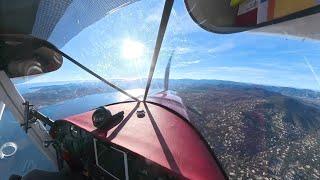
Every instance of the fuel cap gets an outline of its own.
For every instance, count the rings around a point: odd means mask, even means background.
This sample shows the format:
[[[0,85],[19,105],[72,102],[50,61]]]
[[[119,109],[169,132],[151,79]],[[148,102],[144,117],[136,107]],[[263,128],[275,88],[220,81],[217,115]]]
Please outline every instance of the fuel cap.
[[[137,116],[138,118],[142,118],[145,117],[145,111],[143,110],[138,110],[137,112]]]

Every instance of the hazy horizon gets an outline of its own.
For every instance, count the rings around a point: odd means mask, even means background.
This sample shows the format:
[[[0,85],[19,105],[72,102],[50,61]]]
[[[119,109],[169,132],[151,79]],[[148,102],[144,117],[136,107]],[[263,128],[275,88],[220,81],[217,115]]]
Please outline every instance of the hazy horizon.
[[[90,79],[66,80],[61,80],[48,82],[36,81],[35,82],[29,81],[21,82],[21,80],[17,80],[20,78],[15,78],[11,79],[15,85],[21,86],[25,85],[46,84],[53,84],[58,85],[70,83],[74,83],[93,82],[99,82],[103,84],[105,83],[103,82],[98,79]],[[223,82],[236,83],[250,85],[266,86],[273,87],[286,88],[290,88],[302,90],[309,90],[317,92],[320,92],[319,90],[313,89],[301,88],[297,87],[281,86],[270,84],[260,84],[247,82],[233,81],[229,80],[211,79],[199,79],[183,78],[177,79],[170,79],[169,83],[172,80],[184,80],[203,81],[219,81]],[[114,81],[126,81],[130,82],[135,81],[147,81],[147,78],[143,78],[145,79],[111,79]],[[154,78],[153,80],[159,81],[163,81],[163,79],[159,78]],[[169,86],[170,88],[170,83]]]

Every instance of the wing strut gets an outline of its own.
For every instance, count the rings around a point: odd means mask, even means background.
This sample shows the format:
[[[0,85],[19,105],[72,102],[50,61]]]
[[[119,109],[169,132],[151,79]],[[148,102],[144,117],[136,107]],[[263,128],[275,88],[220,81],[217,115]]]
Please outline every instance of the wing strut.
[[[140,102],[141,101],[137,98],[131,95],[122,89],[118,87],[112,83],[108,81],[91,70],[80,63],[63,52],[56,48],[57,49],[54,49],[66,58],[71,62],[79,67],[92,75],[108,85],[122,93],[127,96],[135,100],[136,101]]]
[[[169,77],[170,73],[171,63],[174,53],[174,52],[173,50],[168,61],[165,72],[164,85],[164,91],[168,91],[169,87],[168,89],[169,85]]]
[[[161,47],[163,39],[166,29],[168,23],[172,8],[174,0],[166,0],[162,15],[160,26],[158,32],[157,40],[156,41],[156,45],[154,51],[150,68],[149,72],[148,79],[147,83],[143,100],[144,101],[146,100],[151,83],[156,65],[159,54]]]

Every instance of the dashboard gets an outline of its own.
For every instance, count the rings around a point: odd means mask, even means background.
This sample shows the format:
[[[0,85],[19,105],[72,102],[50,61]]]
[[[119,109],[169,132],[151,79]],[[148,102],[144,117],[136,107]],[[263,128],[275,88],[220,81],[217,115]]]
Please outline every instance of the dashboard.
[[[90,133],[71,123],[66,121],[56,121],[50,132],[56,143],[56,150],[62,154],[62,157],[73,171],[77,171],[87,175],[91,179],[136,179],[140,180],[149,179],[157,179],[161,180],[170,179],[182,179],[179,175],[149,160],[121,147],[105,141],[103,141],[94,136]]]
[[[58,164],[60,168],[65,160],[73,170],[83,172],[94,179],[197,179],[201,180],[210,179],[225,179],[222,169],[210,151],[209,147],[196,130],[188,121],[172,111],[157,104],[150,103],[128,102],[113,104],[101,108],[75,115],[54,122],[51,133],[58,153]],[[141,116],[141,112],[144,112],[144,116]]]

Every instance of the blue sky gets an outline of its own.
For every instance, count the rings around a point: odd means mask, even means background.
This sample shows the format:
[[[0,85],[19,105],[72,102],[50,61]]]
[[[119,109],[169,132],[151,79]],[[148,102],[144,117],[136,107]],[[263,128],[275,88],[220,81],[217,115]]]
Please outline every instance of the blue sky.
[[[154,78],[163,78],[166,64],[172,50],[176,50],[172,61],[171,78],[176,79],[186,78],[193,79],[215,79],[271,85],[303,88],[320,90],[320,81],[318,77],[320,66],[320,43],[313,40],[294,38],[286,36],[260,34],[249,32],[224,35],[210,33],[202,29],[192,21],[186,10],[182,0],[176,0],[170,19],[160,54]],[[120,78],[129,79],[147,78],[151,59],[159,25],[164,1],[160,0],[142,0],[121,9],[109,15],[85,29],[65,45],[62,50],[107,79],[116,79]],[[62,68],[55,72],[43,75],[29,82],[78,80],[93,79],[89,75],[65,60]],[[125,56],[130,47],[126,46],[127,42],[137,43],[142,46],[143,53],[139,57],[129,58]],[[63,29],[68,27],[56,27],[56,34],[63,34]],[[54,43],[58,41],[53,33],[49,40]],[[70,18],[62,19],[67,22]]]

